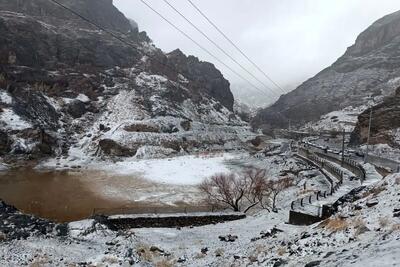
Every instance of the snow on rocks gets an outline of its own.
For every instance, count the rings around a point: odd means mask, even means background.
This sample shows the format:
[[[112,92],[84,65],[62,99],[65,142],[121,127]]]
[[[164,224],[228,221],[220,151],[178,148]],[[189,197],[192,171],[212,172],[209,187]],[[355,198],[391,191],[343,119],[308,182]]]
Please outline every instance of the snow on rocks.
[[[45,239],[39,236],[32,236],[25,240],[13,240],[1,243],[0,256],[0,266],[19,265],[40,260],[42,264],[55,265],[79,264],[116,266],[120,264],[135,264],[139,266],[153,266],[159,264],[175,264],[182,263],[186,266],[240,266],[251,265],[272,266],[277,263],[292,266],[314,266],[318,264],[328,266],[394,266],[400,261],[400,248],[397,243],[400,238],[400,218],[396,216],[400,210],[399,202],[400,174],[395,174],[370,184],[359,192],[352,202],[343,203],[337,214],[320,223],[309,226],[295,226],[286,224],[288,214],[286,209],[273,212],[260,211],[241,220],[199,227],[130,229],[117,232],[111,230],[99,221],[87,220],[68,224],[68,235],[64,237],[50,236]],[[286,196],[286,201],[290,202],[290,197]],[[231,241],[224,242],[219,239]]]
[[[321,116],[320,120],[316,122],[307,123],[304,127],[305,129],[310,128],[317,131],[326,130],[326,131],[333,130],[340,130],[344,129],[348,132],[352,132],[357,122],[358,115],[359,115],[369,107],[367,105],[363,105],[358,107],[352,107],[350,106],[338,111],[334,111]]]
[[[4,90],[0,89],[0,103],[7,104],[7,105],[11,105],[12,103],[12,97]]]
[[[10,108],[4,108],[0,114],[0,125],[3,124],[5,129],[16,130],[21,130],[26,129],[32,127],[32,125],[28,122],[23,119],[19,116]]]

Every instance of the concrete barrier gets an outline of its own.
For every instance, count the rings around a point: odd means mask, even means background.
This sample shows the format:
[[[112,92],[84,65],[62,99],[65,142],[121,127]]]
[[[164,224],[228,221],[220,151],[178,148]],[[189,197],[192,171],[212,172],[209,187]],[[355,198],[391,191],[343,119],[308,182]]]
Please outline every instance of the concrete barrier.
[[[127,215],[105,217],[103,220],[107,224],[118,230],[134,228],[174,228],[178,227],[199,226],[220,223],[242,219],[246,218],[246,215],[241,213],[217,214],[208,214],[210,213],[203,214],[180,214],[160,216],[149,215],[147,216],[143,215],[137,216],[125,216]]]
[[[304,213],[291,210],[290,209],[289,216],[289,224],[298,225],[310,225],[323,220],[321,217],[307,214]]]

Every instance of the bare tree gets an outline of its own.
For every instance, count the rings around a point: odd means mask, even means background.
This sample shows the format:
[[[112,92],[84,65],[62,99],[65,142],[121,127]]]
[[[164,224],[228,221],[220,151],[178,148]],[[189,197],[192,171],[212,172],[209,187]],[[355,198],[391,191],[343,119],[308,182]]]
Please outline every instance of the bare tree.
[[[293,185],[293,179],[289,177],[286,176],[286,177],[279,178],[278,180],[269,180],[267,183],[267,187],[271,190],[272,202],[272,209],[273,211],[277,211],[276,204],[277,196],[283,191],[289,187]]]
[[[245,194],[247,187],[246,180],[239,176],[232,174],[218,174],[206,179],[199,185],[199,189],[206,194],[208,202],[215,204],[222,204],[227,205],[235,211],[241,211],[241,203]]]
[[[218,174],[206,179],[199,185],[199,189],[205,194],[208,202],[214,205],[222,205],[230,207],[235,211],[243,211],[245,213],[255,206],[258,206],[269,211],[272,210],[276,211],[276,201],[278,194],[293,184],[292,180],[287,177],[282,178],[278,180],[274,180],[266,178],[266,170],[258,169],[248,169],[239,175],[231,174]]]
[[[244,176],[246,180],[246,184],[248,184],[248,189],[245,196],[248,202],[248,207],[243,211],[246,212],[254,206],[259,205],[264,209],[270,210],[270,204],[269,198],[271,194],[271,190],[269,189],[268,184],[266,178],[266,170],[258,169],[248,169],[244,172]]]

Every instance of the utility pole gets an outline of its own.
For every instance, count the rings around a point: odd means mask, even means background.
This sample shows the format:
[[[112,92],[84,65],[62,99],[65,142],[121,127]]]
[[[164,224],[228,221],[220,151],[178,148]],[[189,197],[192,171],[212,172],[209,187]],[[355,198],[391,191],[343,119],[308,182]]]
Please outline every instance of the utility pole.
[[[343,133],[342,138],[343,136],[342,141],[342,152],[341,163],[342,168],[344,164],[344,159],[345,143],[345,129],[343,129]]]
[[[289,133],[291,130],[291,120],[289,118]]]
[[[367,140],[367,146],[366,153],[364,157],[364,163],[367,163],[368,159],[369,148],[370,138],[371,127],[372,119],[372,107],[371,107],[369,119],[368,135]]]

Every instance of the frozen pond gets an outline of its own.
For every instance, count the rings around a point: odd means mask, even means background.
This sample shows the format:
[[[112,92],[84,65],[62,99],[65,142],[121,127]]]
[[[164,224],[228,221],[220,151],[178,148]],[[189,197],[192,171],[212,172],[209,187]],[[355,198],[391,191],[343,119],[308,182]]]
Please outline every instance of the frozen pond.
[[[114,214],[119,213],[160,213],[194,211],[210,211],[211,207],[203,203],[202,197],[197,186],[203,179],[217,173],[229,171],[228,161],[234,158],[231,154],[205,157],[188,156],[166,159],[130,161],[111,163],[94,164],[85,166],[80,170],[45,170],[23,169],[9,171],[0,173],[0,198],[27,213],[61,222],[77,220],[90,217],[94,213]]]

